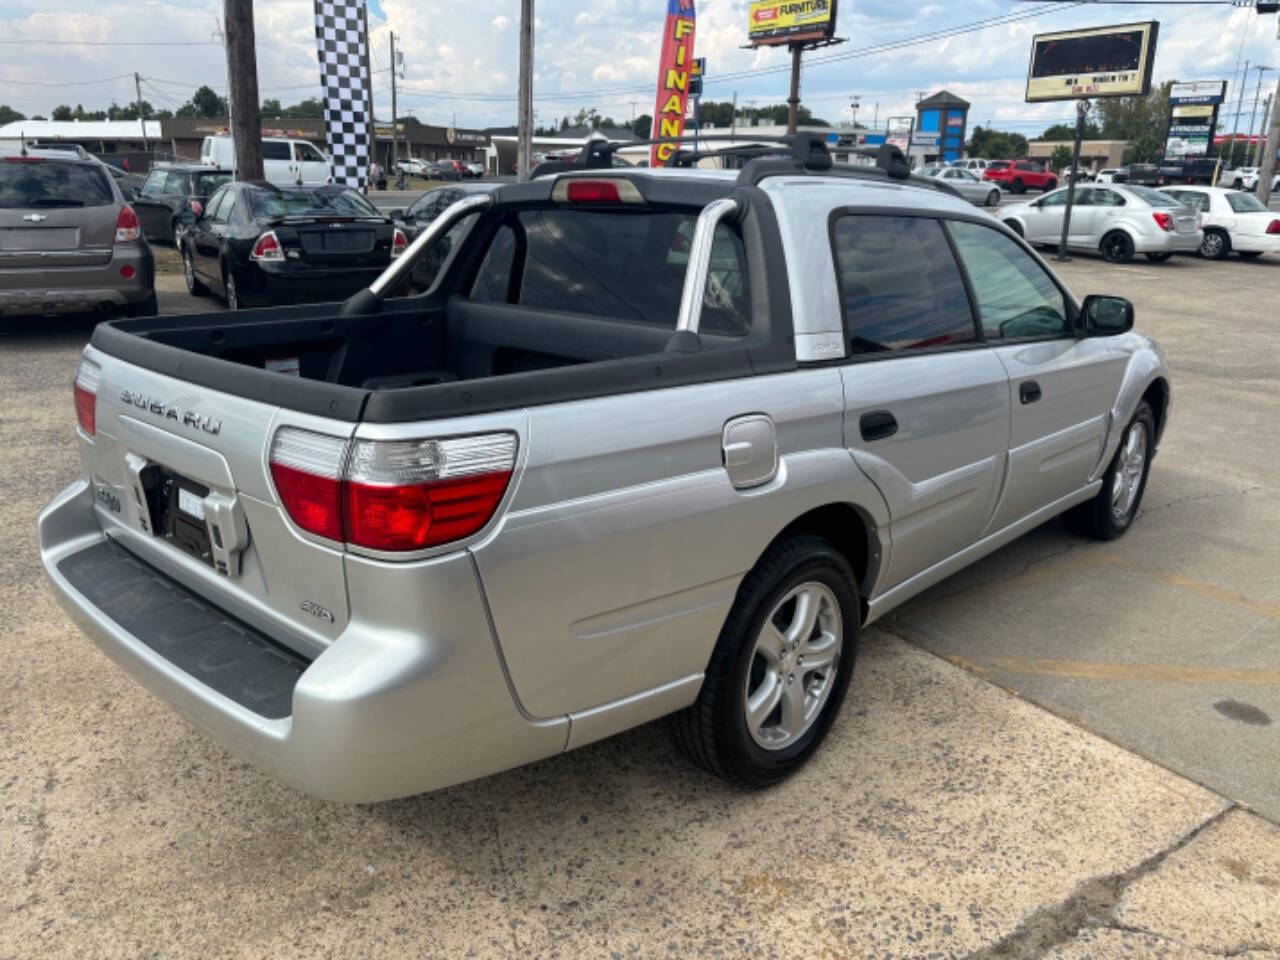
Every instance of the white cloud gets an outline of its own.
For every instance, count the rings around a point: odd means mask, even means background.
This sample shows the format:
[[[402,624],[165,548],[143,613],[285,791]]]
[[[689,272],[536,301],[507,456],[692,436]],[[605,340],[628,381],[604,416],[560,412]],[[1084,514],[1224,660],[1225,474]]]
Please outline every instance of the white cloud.
[[[511,18],[504,15],[499,15],[493,18],[492,23],[493,28],[500,32],[509,29],[512,24]]]

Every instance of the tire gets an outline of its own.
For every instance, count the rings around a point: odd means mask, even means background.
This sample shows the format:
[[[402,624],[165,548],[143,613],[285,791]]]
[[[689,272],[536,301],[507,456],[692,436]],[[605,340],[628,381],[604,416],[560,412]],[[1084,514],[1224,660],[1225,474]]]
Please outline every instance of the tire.
[[[1020,237],[1024,237],[1024,232],[1022,227],[1016,220],[1007,220],[1003,222],[1016,234]]]
[[[1161,263],[1169,260],[1174,255],[1170,252],[1161,252],[1157,253],[1148,253],[1144,256],[1151,262]]]
[[[988,194],[984,205],[993,207],[999,205],[1000,201],[1000,193],[998,189],[992,189]]]
[[[193,296],[207,296],[209,292],[208,288],[199,280],[195,274],[190,252],[184,244],[182,248],[182,254],[184,277],[189,294]]]
[[[1071,509],[1065,516],[1068,527],[1078,534],[1105,541],[1116,539],[1128,530],[1138,512],[1148,479],[1155,432],[1154,413],[1146,401],[1142,400],[1121,437],[1121,441],[1103,478],[1102,488],[1094,498]],[[1141,462],[1135,465],[1130,448],[1134,431],[1141,429]]]
[[[1233,189],[1237,190],[1241,190],[1243,187],[1243,182],[1240,178],[1236,178],[1233,182]]]
[[[179,246],[181,239],[181,222],[175,217],[171,219],[170,228],[170,243],[175,247]]]
[[[860,617],[854,574],[846,558],[827,539],[805,533],[782,539],[770,546],[739,586],[736,598],[715,645],[697,701],[669,717],[669,727],[677,747],[694,764],[723,779],[752,787],[770,786],[794,772],[812,755],[827,733],[845,695],[853,669]],[[804,648],[832,658],[825,669],[803,670]],[[748,707],[753,695],[763,699],[754,725],[749,718]],[[797,631],[795,642],[787,649],[787,626]],[[805,617],[803,603],[816,612],[813,618]]]
[[[1252,260],[1262,255],[1262,251],[1238,251],[1238,256],[1243,259],[1248,260]]]
[[[224,287],[224,297],[228,311],[235,311],[242,308],[242,304],[239,296],[238,285],[236,281],[234,273],[224,265],[223,269]]]
[[[1047,182],[1042,191],[1043,192],[1048,192],[1056,189],[1058,184],[1056,179],[1051,179],[1047,181]]]
[[[1218,229],[1210,229],[1205,231],[1199,251],[1201,256],[1212,260],[1221,260],[1226,258],[1230,252],[1231,245],[1228,234]]]
[[[1025,185],[1021,179],[1014,179],[1011,183],[1011,192],[1015,194],[1021,194],[1025,192]]]
[[[153,290],[146,299],[136,304],[129,305],[126,309],[126,315],[130,317],[155,317],[158,313],[158,306],[156,292]]]
[[[1116,230],[1107,234],[1102,238],[1099,249],[1104,259],[1111,263],[1122,264],[1130,262],[1134,254],[1134,245],[1132,240],[1124,231]]]

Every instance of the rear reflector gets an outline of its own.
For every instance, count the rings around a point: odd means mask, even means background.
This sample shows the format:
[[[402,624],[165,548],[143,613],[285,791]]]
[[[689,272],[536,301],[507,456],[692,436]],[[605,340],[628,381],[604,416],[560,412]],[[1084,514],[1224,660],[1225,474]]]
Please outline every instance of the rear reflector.
[[[301,528],[329,539],[387,552],[415,551],[465,538],[481,530],[490,521],[508,486],[515,463],[516,435],[503,433],[432,440],[384,441],[358,440],[348,443],[342,439],[287,427],[277,431],[271,447],[270,465],[282,506]]]
[[[1161,211],[1155,211],[1152,215],[1153,219],[1160,228],[1168,233],[1174,231],[1174,223],[1173,218],[1169,213]]]
[[[139,221],[133,208],[126,203],[121,209],[118,216],[114,242],[118,244],[123,243],[137,241],[141,235]]]
[[[96,431],[96,395],[100,386],[101,374],[101,367],[92,361],[82,358],[73,382],[73,395],[77,418],[80,428],[90,437],[94,436]]]
[[[280,261],[284,260],[284,254],[276,234],[272,231],[267,231],[258,238],[250,254],[250,261]]]

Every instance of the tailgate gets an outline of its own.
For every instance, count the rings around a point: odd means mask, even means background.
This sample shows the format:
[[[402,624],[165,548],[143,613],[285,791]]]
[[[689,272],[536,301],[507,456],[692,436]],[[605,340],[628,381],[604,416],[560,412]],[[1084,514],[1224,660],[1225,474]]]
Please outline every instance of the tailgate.
[[[268,443],[278,425],[293,425],[334,435],[350,435],[353,424],[304,414],[189,383],[138,367],[90,347],[84,356],[102,368],[96,403],[94,438],[81,434],[82,460],[95,494],[95,509],[103,529],[134,554],[222,608],[306,654],[314,655],[340,634],[349,619],[342,551],[297,529],[278,506],[267,466]]]
[[[85,208],[0,209],[0,268],[49,268],[67,266],[91,266],[105,264],[111,259],[118,208],[111,206]]]

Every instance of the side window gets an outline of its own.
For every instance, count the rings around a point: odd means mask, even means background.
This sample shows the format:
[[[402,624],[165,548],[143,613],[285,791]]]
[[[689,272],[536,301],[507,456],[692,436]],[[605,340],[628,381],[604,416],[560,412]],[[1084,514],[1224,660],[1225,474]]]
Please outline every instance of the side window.
[[[304,142],[294,143],[297,160],[307,162],[324,162],[324,157],[312,144]]]
[[[850,215],[837,218],[831,234],[846,330],[854,354],[909,350],[976,341],[976,330],[963,280],[939,222],[928,218]]]
[[[264,160],[280,160],[289,161],[291,157],[290,144],[286,142],[270,141],[264,140],[262,144],[262,155]]]
[[[471,299],[507,303],[516,251],[516,242],[514,230],[508,225],[503,224],[495,235],[482,262],[469,295]]]
[[[1202,212],[1209,212],[1209,195],[1197,192],[1182,192],[1174,197],[1182,203]]]
[[[190,194],[188,175],[184,173],[176,171],[172,171],[166,176],[163,193],[182,196]]]
[[[148,197],[155,196],[163,192],[163,185],[166,178],[166,172],[162,170],[153,170],[149,174],[141,189],[141,194]]]
[[[1044,196],[1040,202],[1041,208],[1047,208],[1065,206],[1067,198],[1067,190],[1061,190]]]
[[[1115,191],[1107,189],[1093,189],[1093,204],[1097,206],[1112,207],[1121,207],[1125,206],[1125,200],[1120,194]]]
[[[990,341],[1067,335],[1071,333],[1065,296],[1044,269],[1015,242],[995,229],[974,223],[951,221],[948,227],[968,276],[978,308],[985,338]]]
[[[225,188],[215,193],[210,199],[205,208],[205,212],[204,216],[211,221],[215,219],[218,209],[227,196],[228,192]]]
[[[234,205],[235,199],[235,195],[232,190],[227,189],[222,192],[221,197],[213,211],[211,217],[216,223],[227,223],[230,218],[231,211]]]

